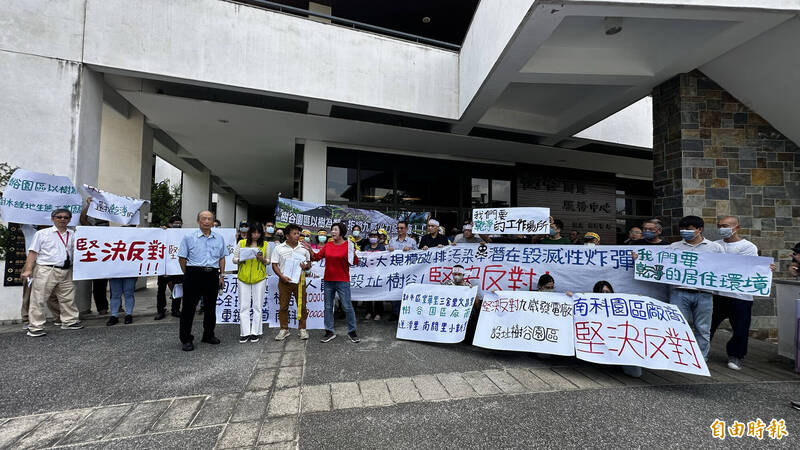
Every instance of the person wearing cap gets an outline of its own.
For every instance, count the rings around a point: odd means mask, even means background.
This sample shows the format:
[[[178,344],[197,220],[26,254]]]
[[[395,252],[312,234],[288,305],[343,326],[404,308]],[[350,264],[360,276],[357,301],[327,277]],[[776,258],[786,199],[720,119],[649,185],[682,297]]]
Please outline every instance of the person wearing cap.
[[[247,221],[241,221],[239,224],[236,240],[237,242],[247,238],[247,233],[250,227]]]
[[[325,245],[328,239],[328,234],[326,230],[319,230],[317,234],[317,243],[311,246],[316,250],[319,250],[321,247]]]
[[[387,244],[389,240],[389,236],[386,230],[382,228],[381,227],[378,231],[379,243],[383,245],[385,247]]]
[[[408,251],[417,249],[417,242],[408,235],[408,223],[402,220],[397,222],[396,228],[397,230],[397,237],[388,240],[387,250],[390,251],[398,251],[396,250]]]
[[[423,250],[436,247],[440,248],[451,244],[449,241],[443,234],[440,234],[440,225],[438,221],[434,219],[430,219],[427,224],[428,234],[422,236],[419,243],[419,247]]]
[[[485,241],[472,233],[473,225],[470,223],[465,223],[462,228],[462,233],[456,235],[454,240],[454,244],[469,243],[471,244],[476,243],[481,243]]]
[[[305,242],[312,244],[312,239],[310,230],[306,229],[301,230],[301,235],[300,239]]]
[[[597,245],[600,243],[600,237],[597,233],[591,232],[586,232],[583,238],[584,240],[584,245],[592,246]]]

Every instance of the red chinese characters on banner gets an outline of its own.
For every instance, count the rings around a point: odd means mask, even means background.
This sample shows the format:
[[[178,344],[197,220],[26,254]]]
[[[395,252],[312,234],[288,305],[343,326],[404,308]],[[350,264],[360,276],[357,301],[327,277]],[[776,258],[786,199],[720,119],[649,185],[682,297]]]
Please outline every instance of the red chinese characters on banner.
[[[507,269],[504,265],[497,264],[495,265],[488,265],[484,267],[474,266],[465,267],[465,280],[469,281],[473,286],[477,284],[480,289],[490,291],[494,290],[509,291],[516,291],[521,290],[525,291],[536,290],[536,282],[539,276],[533,269],[519,266],[513,266]],[[450,280],[450,275],[453,267],[441,266],[431,266],[428,271],[428,280],[433,283],[441,283]]]
[[[164,273],[165,266],[166,246],[163,239],[163,230],[157,229],[143,229],[119,227],[80,227],[76,230],[75,253],[76,266],[74,273],[78,279],[109,278],[160,275]]]

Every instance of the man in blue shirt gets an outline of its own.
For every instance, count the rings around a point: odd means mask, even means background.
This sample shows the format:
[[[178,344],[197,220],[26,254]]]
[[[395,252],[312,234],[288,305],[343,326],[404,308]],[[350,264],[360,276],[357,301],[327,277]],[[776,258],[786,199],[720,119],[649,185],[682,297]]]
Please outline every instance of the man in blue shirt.
[[[215,305],[218,291],[224,284],[225,259],[227,252],[225,244],[221,235],[213,231],[214,217],[210,211],[201,211],[196,218],[200,230],[188,232],[183,238],[178,251],[179,263],[184,274],[184,293],[180,324],[180,338],[185,352],[194,350],[193,341],[194,337],[191,333],[192,325],[197,304],[201,297],[210,305]],[[221,342],[214,335],[216,312],[214,307],[209,307],[204,309],[203,318],[203,342],[215,345]]]

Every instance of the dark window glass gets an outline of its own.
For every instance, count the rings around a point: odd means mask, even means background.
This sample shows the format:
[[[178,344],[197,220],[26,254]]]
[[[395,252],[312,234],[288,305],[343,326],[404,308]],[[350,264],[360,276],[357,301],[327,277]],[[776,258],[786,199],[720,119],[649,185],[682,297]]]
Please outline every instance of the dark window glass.
[[[492,207],[510,207],[511,203],[511,182],[507,180],[492,180],[492,184],[491,201]]]
[[[326,196],[327,202],[333,203],[352,202],[356,202],[356,168],[350,168],[329,166],[327,169],[327,189]]]

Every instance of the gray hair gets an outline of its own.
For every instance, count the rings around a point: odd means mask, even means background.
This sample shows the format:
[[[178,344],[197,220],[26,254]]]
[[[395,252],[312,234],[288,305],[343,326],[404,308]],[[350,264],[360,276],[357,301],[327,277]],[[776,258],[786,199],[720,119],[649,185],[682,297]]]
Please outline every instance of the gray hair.
[[[51,219],[55,218],[55,216],[61,213],[65,213],[68,214],[71,219],[72,215],[72,212],[68,209],[63,208],[59,208],[54,210],[51,212]]]
[[[647,220],[642,224],[649,224],[648,223],[656,225],[658,231],[662,231],[663,227],[662,226],[661,220],[657,218],[654,218]]]

